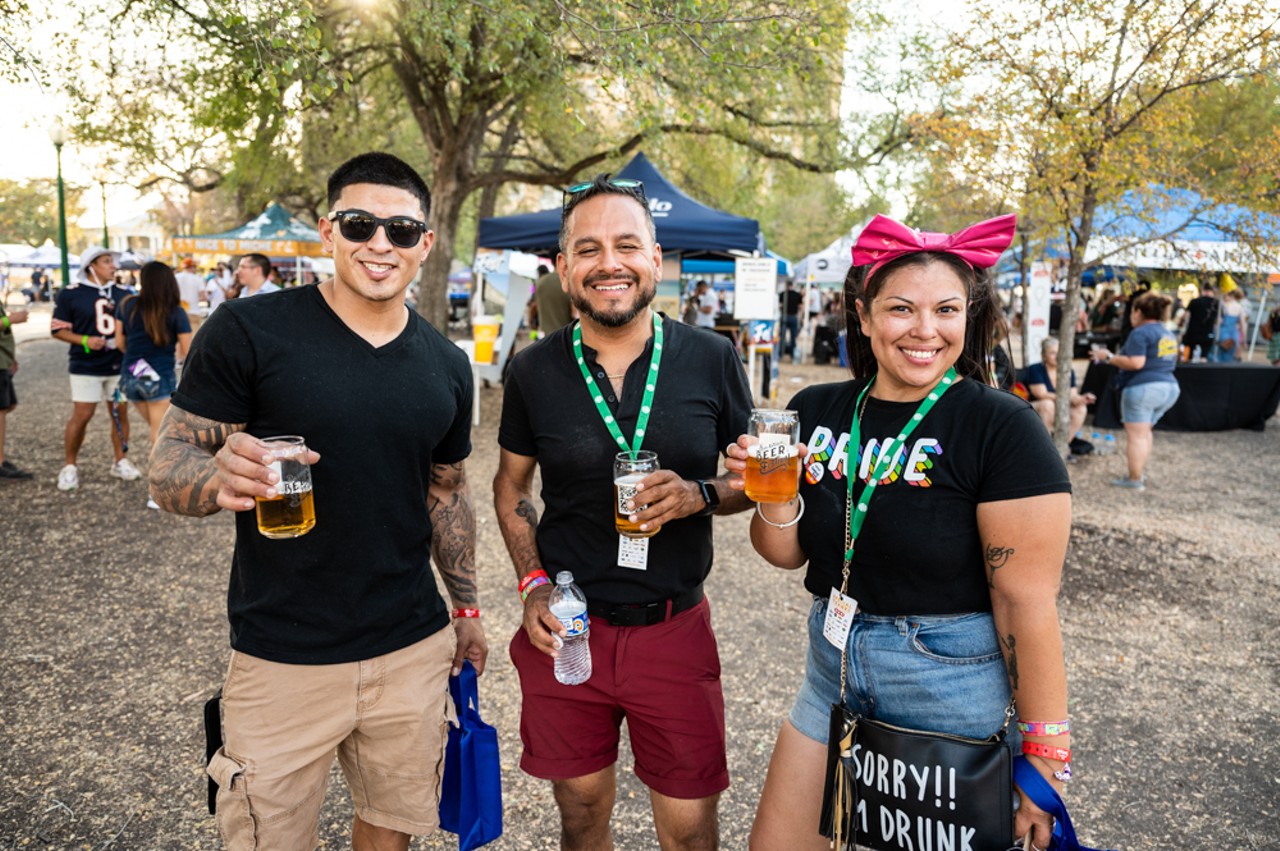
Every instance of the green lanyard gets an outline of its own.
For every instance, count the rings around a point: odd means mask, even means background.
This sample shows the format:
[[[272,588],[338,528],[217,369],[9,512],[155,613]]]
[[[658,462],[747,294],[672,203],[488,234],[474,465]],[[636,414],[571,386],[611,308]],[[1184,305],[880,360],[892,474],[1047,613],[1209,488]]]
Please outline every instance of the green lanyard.
[[[653,348],[634,436],[634,444],[630,445],[622,433],[604,400],[604,396],[586,364],[582,344],[581,322],[575,323],[572,338],[574,356],[599,414],[616,442],[623,450],[636,452],[640,450],[651,411],[663,345],[662,320],[656,310],[653,314],[654,331]]]
[[[871,472],[871,480],[865,486],[858,502],[854,503],[854,484],[857,478],[857,470],[860,465],[854,457],[860,445],[861,432],[858,411],[874,382],[874,375],[855,402],[846,454],[846,476],[848,484],[848,495],[846,509],[848,532],[843,572],[846,586],[850,563],[854,553],[854,545],[864,523],[870,500],[876,486],[892,464],[898,452],[904,447],[908,438],[941,397],[957,378],[956,370],[951,366],[936,387],[931,389],[896,439],[891,439],[883,446]],[[850,460],[855,461],[850,469]]]

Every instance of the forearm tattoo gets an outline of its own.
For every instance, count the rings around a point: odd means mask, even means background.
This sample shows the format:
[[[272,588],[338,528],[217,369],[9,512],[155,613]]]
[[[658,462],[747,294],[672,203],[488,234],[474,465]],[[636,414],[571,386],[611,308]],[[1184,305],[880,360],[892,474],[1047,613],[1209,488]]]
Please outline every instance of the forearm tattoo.
[[[1009,678],[1013,691],[1017,692],[1019,685],[1019,677],[1017,661],[1016,638],[1012,632],[1006,636],[1000,637],[1000,641],[1005,651],[1007,669]]]
[[[988,545],[985,554],[985,559],[988,567],[989,587],[994,588],[995,572],[1006,565],[1011,557],[1015,552],[1014,548],[1003,547],[992,545]]]
[[[463,463],[433,465],[428,501],[428,510],[432,523],[432,555],[455,606],[474,606],[478,604],[475,561],[475,518]]]
[[[511,529],[512,534],[505,535],[514,565],[519,576],[524,576],[542,566],[536,543],[536,531],[539,520],[536,508],[530,498],[522,497],[514,507],[514,514],[524,521],[523,525],[516,523],[517,528]]]
[[[216,500],[217,490],[216,475],[217,469],[213,456],[231,435],[245,430],[246,424],[228,424],[197,416],[171,405],[163,419],[151,460],[149,479],[153,496],[164,510],[188,516],[206,516],[219,510]]]

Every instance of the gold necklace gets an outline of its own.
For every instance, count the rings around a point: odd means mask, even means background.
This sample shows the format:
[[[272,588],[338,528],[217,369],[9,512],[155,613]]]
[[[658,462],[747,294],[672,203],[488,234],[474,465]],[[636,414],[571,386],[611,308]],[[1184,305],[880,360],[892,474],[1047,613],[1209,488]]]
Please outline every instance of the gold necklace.
[[[607,378],[612,380],[621,378],[625,378],[626,372],[618,374],[606,374]]]

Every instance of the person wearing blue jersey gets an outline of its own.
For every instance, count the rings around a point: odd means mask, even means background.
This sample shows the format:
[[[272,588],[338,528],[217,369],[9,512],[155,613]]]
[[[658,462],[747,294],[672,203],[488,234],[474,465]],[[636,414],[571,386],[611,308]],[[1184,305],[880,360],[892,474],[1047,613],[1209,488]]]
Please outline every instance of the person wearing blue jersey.
[[[128,482],[140,478],[141,473],[126,456],[129,432],[126,403],[116,393],[122,362],[122,354],[115,345],[116,307],[130,291],[114,283],[116,264],[114,253],[98,246],[82,253],[75,285],[63,289],[57,296],[51,323],[51,336],[69,344],[69,367],[73,409],[64,431],[65,465],[58,474],[58,490],[69,491],[76,489],[79,483],[77,460],[87,429],[100,401],[105,401],[113,410],[109,426],[114,458],[110,474]]]

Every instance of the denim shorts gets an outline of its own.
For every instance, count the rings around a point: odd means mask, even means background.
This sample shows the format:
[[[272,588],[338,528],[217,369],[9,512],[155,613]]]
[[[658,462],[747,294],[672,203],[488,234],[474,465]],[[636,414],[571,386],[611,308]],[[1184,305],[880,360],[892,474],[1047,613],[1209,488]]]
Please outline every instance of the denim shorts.
[[[159,379],[150,379],[133,375],[126,372],[119,377],[119,388],[125,399],[131,402],[148,402],[164,400],[171,397],[176,388],[176,378],[172,369],[159,374]]]
[[[1003,726],[1012,691],[990,612],[935,616],[880,616],[857,613],[847,642],[848,664],[845,704],[862,716],[910,728],[980,738],[991,736]],[[829,600],[816,598],[809,614],[809,644],[805,677],[788,718],[800,733],[823,744],[827,742],[831,705],[839,701],[841,653],[821,634]],[[1017,753],[1016,727],[1010,723],[1008,733]]]
[[[1175,381],[1158,381],[1125,387],[1122,392],[1121,407],[1121,419],[1123,423],[1144,423],[1155,424],[1176,402],[1180,394],[1180,387]]]

